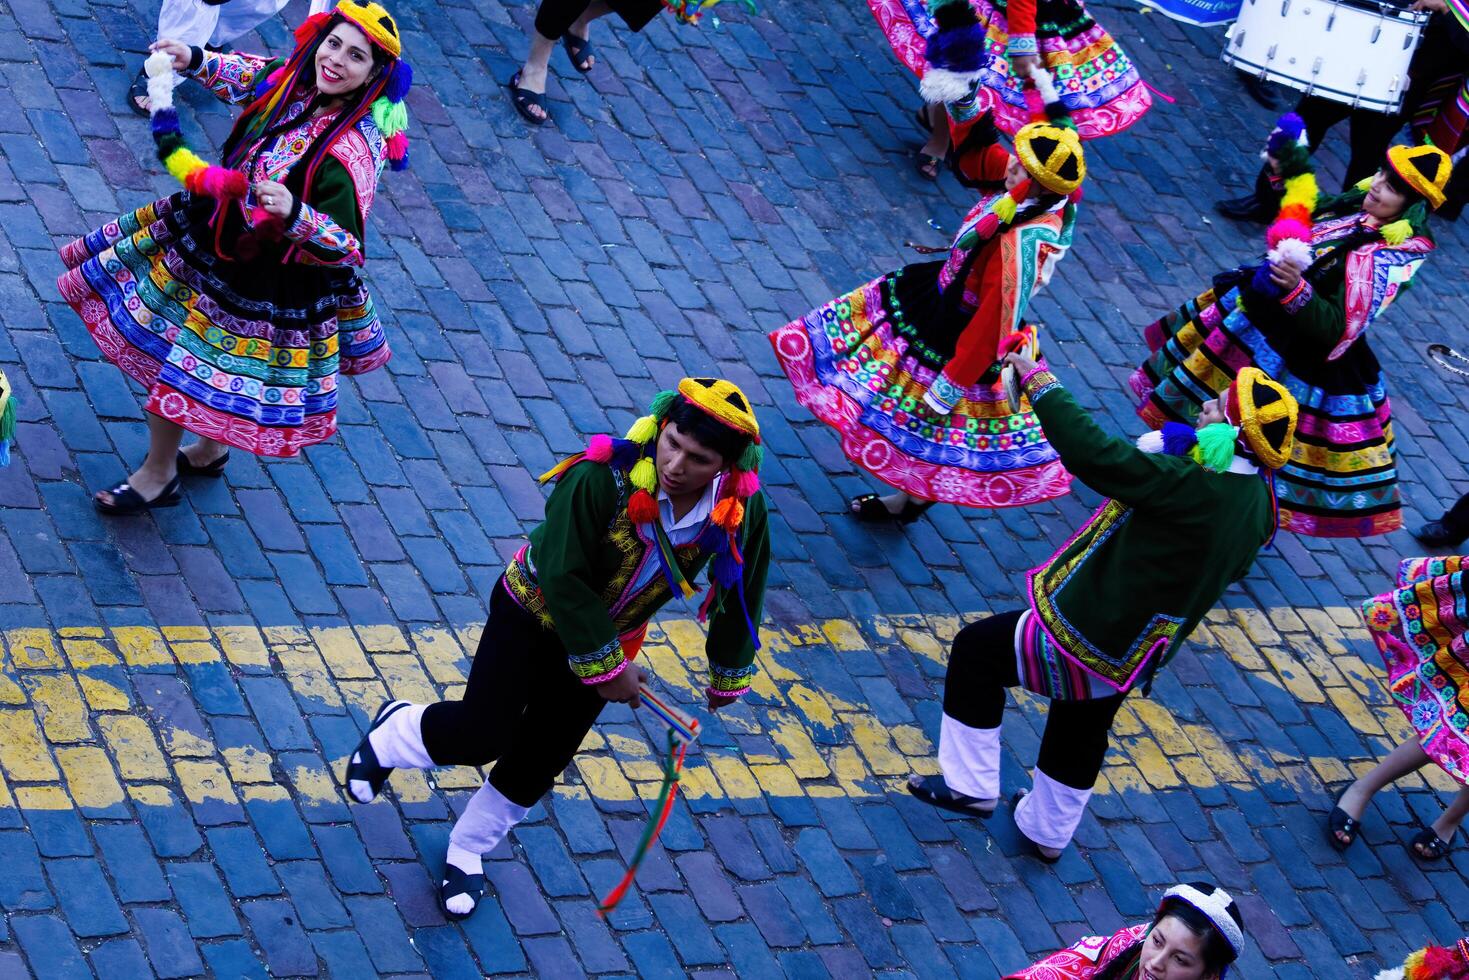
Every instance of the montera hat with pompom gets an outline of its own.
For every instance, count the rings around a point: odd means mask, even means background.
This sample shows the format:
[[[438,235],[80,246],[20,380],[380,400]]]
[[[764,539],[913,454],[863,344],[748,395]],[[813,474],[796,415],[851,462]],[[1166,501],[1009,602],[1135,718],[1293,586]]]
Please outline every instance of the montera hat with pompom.
[[[1277,470],[1290,460],[1298,421],[1299,405],[1287,389],[1256,367],[1247,366],[1240,369],[1226,399],[1226,413],[1232,423],[1240,427],[1241,437],[1260,462],[1270,469]]]
[[[1207,918],[1214,928],[1227,942],[1234,955],[1230,960],[1237,959],[1244,951],[1243,919],[1237,903],[1227,891],[1213,884],[1202,882],[1193,882],[1174,886],[1167,891],[1159,905],[1159,914],[1165,913],[1173,903],[1182,903],[1191,906]]]
[[[1418,146],[1396,145],[1387,150],[1387,163],[1399,177],[1426,200],[1431,208],[1436,209],[1443,204],[1446,198],[1445,190],[1453,169],[1452,159],[1443,150],[1428,144]]]
[[[968,0],[929,0],[928,9],[936,29],[925,38],[925,68],[920,86],[921,93],[925,100],[935,104],[955,101],[968,95],[973,81],[979,77],[988,57],[986,28],[978,20]]]
[[[687,402],[720,424],[750,440],[724,479],[708,525],[696,544],[711,555],[711,586],[698,612],[702,621],[713,608],[722,608],[725,597],[733,591],[739,598],[754,645],[759,648],[758,630],[750,620],[745,603],[740,539],[748,500],[761,489],[758,473],[763,457],[758,421],[746,396],[733,382],[715,378],[684,378],[674,391],[662,391],[654,397],[646,414],[635,421],[621,440],[605,435],[594,436],[585,451],[565,460],[540,477],[541,483],[557,478],[582,460],[602,463],[624,473],[633,489],[626,504],[627,517],[636,525],[649,526],[661,568],[675,594],[691,597],[696,590],[682,575],[658,516],[656,456],[657,439],[677,401]]]

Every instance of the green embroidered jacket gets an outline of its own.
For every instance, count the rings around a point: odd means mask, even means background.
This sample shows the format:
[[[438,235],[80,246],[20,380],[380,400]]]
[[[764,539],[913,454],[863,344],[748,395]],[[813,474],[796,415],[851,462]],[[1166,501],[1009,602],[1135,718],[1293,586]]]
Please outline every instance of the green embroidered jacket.
[[[566,649],[571,670],[588,685],[612,679],[626,663],[622,639],[639,639],[648,621],[673,593],[661,571],[639,589],[633,587],[644,564],[658,561],[655,543],[626,516],[627,501],[632,489],[622,473],[602,464],[583,460],[561,476],[548,501],[544,522],[530,533],[529,555],[524,548],[508,566],[504,580],[515,599],[558,635]],[[755,671],[755,646],[738,594],[728,593],[710,615],[706,651],[711,673],[710,690],[727,697],[747,692]],[[751,625],[759,627],[770,555],[766,502],[759,492],[748,500],[738,545],[744,562],[743,585]],[[695,543],[673,549],[680,568],[690,583],[711,557]]]
[[[1048,371],[1041,370],[1027,380],[1026,391],[1047,437],[1069,472],[1107,499],[1089,521],[1045,563],[1028,573],[1027,594],[1030,607],[1057,646],[1068,657],[1119,690],[1128,690],[1166,663],[1230,584],[1244,575],[1275,528],[1270,487],[1260,474],[1210,472],[1187,457],[1144,453],[1128,440],[1107,434]]]

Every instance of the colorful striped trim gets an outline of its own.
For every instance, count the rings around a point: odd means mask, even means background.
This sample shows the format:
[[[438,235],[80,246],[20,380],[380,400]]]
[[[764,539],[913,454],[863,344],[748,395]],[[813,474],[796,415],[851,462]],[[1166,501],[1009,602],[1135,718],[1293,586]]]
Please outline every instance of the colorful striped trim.
[[[1061,387],[1059,380],[1048,370],[1042,367],[1037,367],[1021,381],[1022,386],[1032,405],[1041,397],[1053,389]]]
[[[626,658],[619,639],[615,637],[599,648],[585,654],[568,654],[568,663],[573,673],[586,685],[597,685],[613,679],[624,670],[629,662]]]
[[[1012,58],[1019,56],[1038,56],[1040,52],[1039,44],[1035,34],[1011,34],[1008,39],[1007,50],[1008,56]]]
[[[745,667],[729,668],[714,664],[710,666],[710,683],[709,690],[718,695],[725,697],[738,697],[749,691],[757,668],[753,662]]]

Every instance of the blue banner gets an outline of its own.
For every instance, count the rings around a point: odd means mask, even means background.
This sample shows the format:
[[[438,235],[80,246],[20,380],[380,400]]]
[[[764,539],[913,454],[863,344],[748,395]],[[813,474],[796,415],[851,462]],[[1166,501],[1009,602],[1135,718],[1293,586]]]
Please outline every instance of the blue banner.
[[[1138,0],[1143,6],[1156,10],[1173,19],[1198,26],[1214,26],[1227,24],[1237,19],[1243,0]]]

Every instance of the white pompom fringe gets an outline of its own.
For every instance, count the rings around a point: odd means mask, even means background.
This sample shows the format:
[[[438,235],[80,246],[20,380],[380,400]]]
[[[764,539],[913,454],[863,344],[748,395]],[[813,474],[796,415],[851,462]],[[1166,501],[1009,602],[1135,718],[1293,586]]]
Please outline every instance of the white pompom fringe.
[[[932,104],[947,104],[966,98],[971,92],[973,76],[944,69],[930,68],[924,74],[920,87],[920,92],[925,101]]]
[[[1043,68],[1037,67],[1031,71],[1030,78],[1042,100],[1043,104],[1050,105],[1060,101],[1060,95],[1055,86],[1053,76]]]
[[[1284,260],[1288,260],[1301,267],[1309,267],[1314,260],[1314,253],[1308,244],[1298,239],[1284,239],[1277,244],[1275,248],[1271,249],[1267,256],[1272,264],[1278,264]]]
[[[173,107],[172,94],[175,82],[171,56],[163,51],[155,51],[145,60],[144,69],[148,77],[147,85],[150,114]]]
[[[1136,440],[1136,448],[1145,453],[1152,454],[1159,454],[1163,452],[1164,446],[1162,433],[1158,430],[1151,430],[1139,436]]]
[[[1403,968],[1383,970],[1376,975],[1375,980],[1403,980],[1405,973]]]

